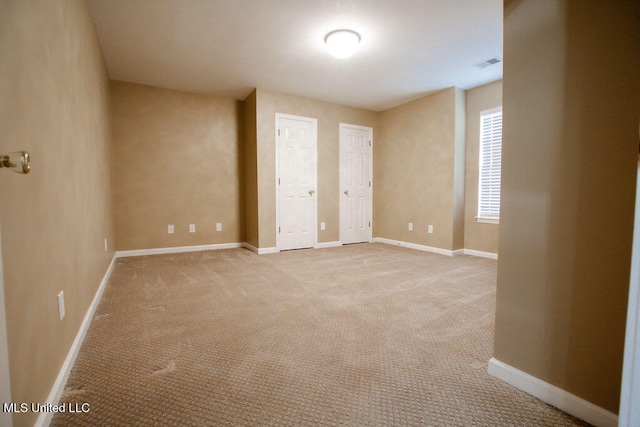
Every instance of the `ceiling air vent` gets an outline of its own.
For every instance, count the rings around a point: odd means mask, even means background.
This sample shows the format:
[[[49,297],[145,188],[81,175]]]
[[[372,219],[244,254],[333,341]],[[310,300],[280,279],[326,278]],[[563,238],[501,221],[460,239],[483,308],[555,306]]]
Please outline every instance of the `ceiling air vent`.
[[[474,66],[481,69],[494,65],[501,62],[502,60],[501,58],[496,56],[476,64]]]

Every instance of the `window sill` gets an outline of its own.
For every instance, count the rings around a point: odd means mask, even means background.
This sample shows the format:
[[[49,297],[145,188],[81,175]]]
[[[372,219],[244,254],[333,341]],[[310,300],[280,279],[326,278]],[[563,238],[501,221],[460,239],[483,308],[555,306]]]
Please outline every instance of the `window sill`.
[[[476,219],[478,223],[495,224],[499,224],[499,218],[490,218],[476,217]]]

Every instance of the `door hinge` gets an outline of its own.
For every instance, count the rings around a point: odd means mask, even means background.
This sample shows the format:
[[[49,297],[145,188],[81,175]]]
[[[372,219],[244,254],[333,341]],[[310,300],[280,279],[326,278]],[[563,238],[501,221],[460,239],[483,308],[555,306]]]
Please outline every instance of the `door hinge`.
[[[369,141],[369,147],[373,146],[372,145],[372,141]]]
[[[280,136],[280,129],[278,129],[278,136]]]
[[[280,185],[280,179],[278,176],[278,185]]]
[[[281,227],[278,227],[278,233],[281,233]]]
[[[368,225],[369,223],[369,227],[371,227],[371,221],[369,221]]]
[[[369,187],[371,187],[371,181],[369,181]]]

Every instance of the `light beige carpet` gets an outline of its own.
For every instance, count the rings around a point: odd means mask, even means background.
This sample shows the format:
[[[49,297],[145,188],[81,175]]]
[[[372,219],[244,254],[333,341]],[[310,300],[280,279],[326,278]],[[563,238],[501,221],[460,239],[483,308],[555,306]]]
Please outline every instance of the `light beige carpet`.
[[[373,426],[418,425],[441,426],[538,426],[587,425],[486,374],[487,363],[492,355],[496,268],[496,261],[466,256],[448,257],[380,244],[361,244],[328,249],[294,251],[262,256],[240,249],[119,259],[85,339],[60,403],[89,403],[89,413],[56,414],[52,425],[156,425]]]

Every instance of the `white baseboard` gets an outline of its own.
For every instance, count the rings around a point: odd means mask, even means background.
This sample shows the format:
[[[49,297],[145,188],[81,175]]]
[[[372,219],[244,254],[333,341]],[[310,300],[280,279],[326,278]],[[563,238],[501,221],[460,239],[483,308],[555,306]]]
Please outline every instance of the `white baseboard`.
[[[275,253],[279,252],[276,247],[258,248],[248,243],[244,242],[241,246],[253,252],[260,255],[265,254]]]
[[[259,248],[256,247],[246,242],[242,243],[243,247],[257,254],[259,254]]]
[[[211,250],[216,250],[237,248],[246,247],[244,243],[226,243],[224,244],[215,244],[191,246],[160,248],[135,250],[117,251],[116,254],[117,258],[162,254],[182,253]]]
[[[275,247],[270,247],[266,248],[260,248],[258,249],[258,253],[259,255],[266,254],[270,254],[277,253],[280,251]]]
[[[73,367],[79,351],[90,325],[94,314],[108,282],[115,264],[117,257],[115,253],[111,262],[101,282],[85,315],[77,334],[54,383],[45,403],[58,404],[63,392],[69,376]],[[49,426],[55,413],[51,412],[41,412],[34,425],[38,427],[42,427]]]
[[[372,242],[376,242],[405,247],[422,251],[434,253],[443,255],[452,256],[454,255],[454,251],[423,245],[384,238],[377,237],[372,239]]]
[[[498,254],[468,249],[448,250],[424,245],[377,237],[372,239],[372,242],[382,243],[404,247],[444,255],[451,256],[468,255],[498,260]]]
[[[498,254],[496,253],[481,251],[469,249],[464,249],[464,254],[467,255],[475,256],[480,257],[497,260],[498,258]]]
[[[615,427],[619,424],[617,415],[568,392],[558,387],[548,383],[496,359],[492,358],[489,362],[488,369],[489,374],[541,400],[591,424],[598,427]]]
[[[342,243],[338,241],[333,241],[329,242],[325,242],[319,243],[314,246],[314,248],[326,248],[337,247],[342,246]]]
[[[274,247],[258,248],[248,243],[245,242],[241,243],[234,243],[216,244],[162,248],[134,250],[116,251],[116,258],[164,254],[180,253],[210,250],[215,250],[239,248],[243,247],[257,254],[268,254],[280,252]],[[494,253],[465,249],[459,249],[454,251],[412,243],[383,238],[373,238],[371,242],[376,242],[405,247],[418,250],[450,256],[456,256],[465,254],[475,256],[493,259],[497,259],[498,255]],[[319,243],[314,248],[324,248],[337,247],[343,244],[338,241],[325,242]]]

